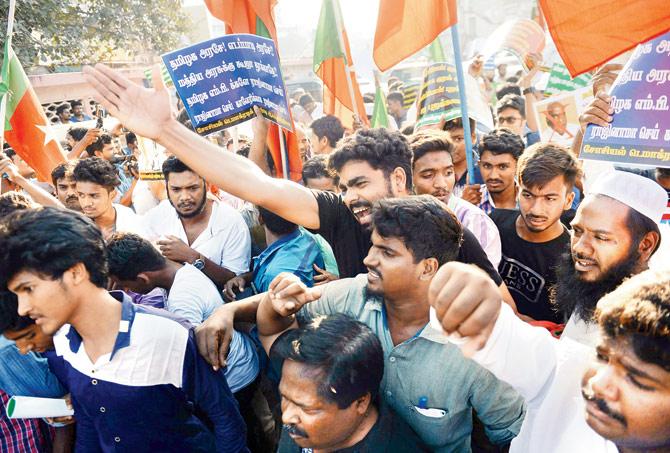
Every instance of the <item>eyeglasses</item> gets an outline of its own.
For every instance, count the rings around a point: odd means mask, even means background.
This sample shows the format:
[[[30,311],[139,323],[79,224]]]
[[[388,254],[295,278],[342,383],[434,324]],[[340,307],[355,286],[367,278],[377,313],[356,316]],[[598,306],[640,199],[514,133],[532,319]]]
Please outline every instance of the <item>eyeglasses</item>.
[[[509,117],[498,117],[498,120],[499,124],[514,124],[522,120],[521,119],[520,117],[511,116]]]

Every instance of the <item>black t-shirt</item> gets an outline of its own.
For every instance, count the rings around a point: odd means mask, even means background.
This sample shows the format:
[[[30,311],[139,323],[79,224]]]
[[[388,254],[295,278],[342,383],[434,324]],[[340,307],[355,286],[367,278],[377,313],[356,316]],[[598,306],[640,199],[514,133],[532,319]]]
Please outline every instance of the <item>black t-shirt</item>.
[[[549,299],[549,289],[556,284],[556,266],[560,255],[569,249],[570,237],[566,227],[561,235],[550,241],[543,243],[535,243],[524,240],[517,234],[515,224],[517,218],[520,214],[518,210],[502,209],[497,209],[492,212],[491,217],[497,226],[500,234],[502,246],[502,257],[499,267],[499,272],[513,297],[519,312],[538,320],[544,320],[559,323],[564,322],[563,318],[553,309]]]
[[[353,214],[344,203],[342,197],[331,192],[321,191],[313,191],[317,200],[319,210],[320,228],[312,231],[321,235],[331,246],[338,265],[341,278],[349,278],[368,271],[363,262],[371,246],[371,233],[363,229]],[[498,286],[502,283],[502,279],[490,261],[474,235],[468,230],[463,228],[464,238],[457,260],[461,262],[475,264],[488,273]]]
[[[382,403],[377,421],[365,438],[353,446],[348,448],[337,450],[338,453],[385,453],[408,452],[426,452],[430,451],[421,441],[413,429],[389,408]],[[277,453],[312,453],[312,449],[302,448],[293,441],[286,431],[282,430]]]

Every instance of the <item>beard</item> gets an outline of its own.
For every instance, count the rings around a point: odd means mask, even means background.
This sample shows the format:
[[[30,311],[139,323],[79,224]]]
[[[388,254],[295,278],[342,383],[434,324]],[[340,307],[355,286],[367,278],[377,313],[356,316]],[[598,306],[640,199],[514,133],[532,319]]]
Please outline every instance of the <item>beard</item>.
[[[179,218],[192,218],[197,216],[202,213],[205,207],[207,200],[207,191],[206,188],[200,201],[192,212],[188,213],[184,213],[178,206],[173,203],[169,196],[168,197],[170,204],[174,207],[178,214]]]
[[[597,281],[590,282],[582,280],[579,274],[575,269],[572,255],[568,252],[561,255],[556,270],[557,282],[551,292],[552,301],[559,313],[563,314],[566,320],[573,314],[578,318],[588,323],[593,322],[593,316],[597,303],[601,298],[615,289],[627,278],[636,273],[640,256],[636,246],[632,246],[626,257],[606,271]]]

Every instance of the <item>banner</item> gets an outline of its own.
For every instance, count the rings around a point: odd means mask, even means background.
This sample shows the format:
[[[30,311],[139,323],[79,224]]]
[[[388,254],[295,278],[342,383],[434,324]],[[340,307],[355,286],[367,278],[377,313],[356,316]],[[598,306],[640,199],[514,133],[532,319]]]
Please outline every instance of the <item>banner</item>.
[[[528,19],[507,21],[498,27],[487,40],[483,53],[483,57],[485,61],[492,57],[499,52],[507,52],[517,57],[526,71],[530,70],[530,54],[541,54],[545,46],[545,32],[535,21]]]
[[[285,90],[275,46],[272,40],[255,35],[245,34],[237,34],[223,36],[172,52],[166,53],[162,57],[196,132],[202,135],[206,135],[251,119],[255,115],[253,107],[258,106],[262,115],[269,120],[288,130],[292,130]]]
[[[581,151],[580,158],[659,167],[670,167],[670,150],[666,149],[670,140],[670,105],[667,98],[670,93],[670,32],[639,46],[618,76],[610,91],[614,111],[613,120],[608,127],[602,127],[591,124],[587,126]]]
[[[561,63],[554,63],[551,68],[545,90],[545,95],[549,97],[562,92],[570,92],[587,86],[590,84],[592,77],[590,74],[583,74],[573,79],[570,74],[566,66]]]
[[[457,82],[456,69],[451,63],[438,63],[431,65],[424,70],[424,80],[420,91],[418,100],[416,130],[429,125],[438,124],[443,117],[446,121],[461,117],[461,110],[458,86]],[[483,97],[475,80],[467,74],[465,78],[469,116],[478,122],[485,131],[493,128],[493,119],[487,103]]]
[[[579,116],[591,101],[593,97],[591,87],[585,87],[572,92],[557,95],[536,103],[534,107],[534,112],[540,133],[541,142],[551,142],[570,147],[579,130]]]

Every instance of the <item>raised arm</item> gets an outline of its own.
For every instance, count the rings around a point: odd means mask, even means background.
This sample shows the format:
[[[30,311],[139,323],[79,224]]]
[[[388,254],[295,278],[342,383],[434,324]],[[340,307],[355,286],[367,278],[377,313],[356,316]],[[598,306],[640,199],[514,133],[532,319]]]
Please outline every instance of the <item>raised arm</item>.
[[[226,192],[272,211],[290,221],[309,228],[319,228],[318,204],[310,190],[291,181],[271,178],[248,159],[225,151],[178,123],[172,113],[169,95],[155,67],[153,80],[156,85],[154,89],[144,88],[104,65],[99,64],[94,67],[84,67],[84,74],[96,93],[96,99],[114,116],[135,133],[155,140],[177,156],[200,175]]]
[[[18,170],[9,158],[5,157],[0,157],[0,175],[5,174],[9,180],[20,187],[28,193],[36,203],[46,207],[52,207],[65,208],[60,201],[45,190],[34,183],[21,176]]]

